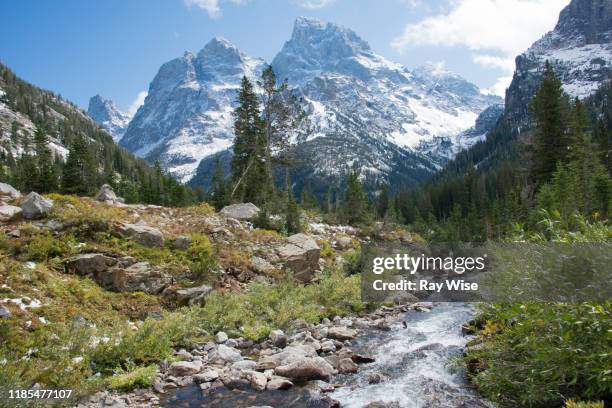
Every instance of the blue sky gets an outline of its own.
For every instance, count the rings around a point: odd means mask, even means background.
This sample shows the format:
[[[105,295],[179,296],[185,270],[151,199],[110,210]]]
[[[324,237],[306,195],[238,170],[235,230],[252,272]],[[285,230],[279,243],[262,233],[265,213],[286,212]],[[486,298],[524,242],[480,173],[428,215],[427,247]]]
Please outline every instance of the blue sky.
[[[185,50],[197,52],[214,36],[224,36],[246,53],[270,61],[290,36],[294,19],[300,15],[335,22],[350,28],[370,43],[375,51],[389,59],[412,68],[427,62],[441,63],[482,87],[501,94],[512,73],[514,57],[547,31],[553,28],[560,10],[570,0],[103,0],[96,1],[70,0],[22,0],[0,2],[0,59],[24,79],[60,94],[86,109],[89,97],[97,93],[114,100],[123,111],[136,108],[161,64],[182,55]]]

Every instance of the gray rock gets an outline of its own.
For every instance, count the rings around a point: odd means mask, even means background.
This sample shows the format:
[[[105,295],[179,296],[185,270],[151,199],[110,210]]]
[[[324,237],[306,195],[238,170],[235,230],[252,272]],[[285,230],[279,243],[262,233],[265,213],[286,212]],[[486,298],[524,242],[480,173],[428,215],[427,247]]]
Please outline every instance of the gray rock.
[[[387,380],[387,377],[384,375],[380,373],[370,373],[367,378],[369,384],[378,384]]]
[[[243,203],[241,204],[235,204],[227,206],[221,209],[220,213],[228,218],[232,218],[238,220],[253,220],[257,215],[260,211],[258,207],[251,203]]]
[[[191,376],[197,374],[201,371],[202,367],[202,363],[199,361],[188,362],[186,361],[182,361],[180,362],[176,362],[171,364],[169,368],[169,373],[174,376],[178,377]]]
[[[328,340],[321,343],[321,351],[324,353],[331,353],[336,351],[336,346],[335,346],[333,341],[329,340]]]
[[[102,272],[96,274],[94,278],[99,284],[107,289],[123,292],[135,292],[139,291],[151,294],[158,294],[166,287],[171,284],[173,280],[171,276],[165,273],[145,262],[141,262],[125,267],[119,265]]]
[[[123,224],[120,228],[120,233],[128,237],[141,245],[151,247],[164,247],[164,238],[162,234],[158,229],[143,225],[129,224]]]
[[[296,346],[288,346],[280,352],[267,356],[262,357],[259,362],[260,364],[265,365],[269,364],[272,369],[278,366],[285,365],[306,357],[313,357],[317,356],[316,350],[310,346],[304,345],[298,345]]]
[[[356,337],[358,331],[342,326],[337,327],[330,327],[328,333],[328,337],[342,341],[346,340],[350,340]]]
[[[194,377],[194,381],[197,383],[211,382],[214,381],[220,377],[218,370],[208,368],[197,374]]]
[[[310,358],[308,357],[302,357],[288,364],[276,367],[274,370],[274,374],[280,376],[289,378],[293,380],[329,380],[334,372],[333,367],[325,360],[319,357]]]
[[[124,199],[117,197],[117,196],[111,186],[105,183],[100,189],[95,198],[98,201],[115,204],[116,203],[124,203]]]
[[[232,370],[240,371],[247,370],[254,370],[257,365],[256,361],[250,360],[240,360],[242,361],[237,361],[230,366]]]
[[[14,206],[5,204],[3,205],[0,204],[0,221],[9,221],[13,220],[17,218],[21,215],[22,211],[23,210],[19,207]]]
[[[187,236],[179,236],[174,240],[172,244],[173,248],[177,250],[184,251],[188,250],[190,245],[192,241],[191,237]]]
[[[285,390],[290,388],[294,385],[293,384],[290,380],[284,377],[276,376],[272,376],[272,377],[268,382],[266,388],[268,390]]]
[[[221,331],[219,331],[219,332],[215,334],[215,342],[219,344],[225,343],[229,338],[227,334],[225,332]]]
[[[35,219],[42,218],[48,215],[51,211],[53,207],[53,201],[45,198],[35,192],[31,192],[31,193],[27,195],[23,202],[21,206],[22,214],[25,219]]]
[[[270,332],[269,337],[272,343],[275,347],[284,348],[287,344],[287,339],[283,331],[281,330],[274,330]]]
[[[351,360],[353,359],[348,358],[344,358],[340,360],[339,361],[337,367],[339,373],[345,374],[349,373],[353,373],[357,372],[358,368],[358,365]]]
[[[347,249],[352,248],[353,244],[351,238],[347,236],[342,236],[337,239],[336,243],[336,247],[340,249]]]
[[[65,273],[76,274],[84,276],[96,275],[100,273],[104,272],[117,263],[116,259],[97,253],[91,253],[87,254],[81,254],[69,259],[64,262]]]
[[[21,197],[21,193],[9,184],[0,182],[0,197],[5,197],[11,200],[14,199]]]
[[[283,263],[284,268],[293,271],[294,277],[303,282],[310,282],[314,276],[319,267],[320,249],[315,240],[306,234],[300,233],[292,236],[287,239],[287,243],[279,248],[277,252]]]
[[[249,382],[252,388],[256,390],[262,391],[266,389],[266,385],[268,381],[266,376],[262,373],[256,371],[250,370],[245,370],[242,374]]]
[[[221,343],[214,352],[209,355],[209,361],[214,362],[233,363],[244,359],[243,358],[239,351],[231,347],[226,346]]]
[[[251,266],[254,271],[261,274],[268,275],[272,273],[276,270],[276,268],[266,260],[262,258],[255,256],[254,255],[251,259]]]
[[[201,286],[189,288],[185,288],[176,290],[176,297],[179,302],[185,302],[191,305],[194,304],[203,304],[205,299],[212,291],[212,287],[205,285],[201,285]]]

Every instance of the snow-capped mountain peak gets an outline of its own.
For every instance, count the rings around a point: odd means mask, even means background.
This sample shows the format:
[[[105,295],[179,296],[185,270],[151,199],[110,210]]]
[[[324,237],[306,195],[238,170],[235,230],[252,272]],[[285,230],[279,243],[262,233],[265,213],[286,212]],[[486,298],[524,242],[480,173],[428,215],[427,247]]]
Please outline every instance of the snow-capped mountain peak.
[[[99,125],[110,133],[115,141],[119,141],[123,136],[131,119],[131,115],[120,111],[116,106],[113,101],[105,98],[98,94],[90,98],[88,108],[88,113],[90,117],[96,121]]]

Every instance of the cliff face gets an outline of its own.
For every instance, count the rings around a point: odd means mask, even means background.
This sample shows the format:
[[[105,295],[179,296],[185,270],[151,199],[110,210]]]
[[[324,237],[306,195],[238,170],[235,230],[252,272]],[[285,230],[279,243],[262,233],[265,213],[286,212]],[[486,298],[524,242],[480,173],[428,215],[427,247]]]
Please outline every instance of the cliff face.
[[[552,64],[566,91],[572,97],[584,98],[594,93],[601,83],[612,75],[612,0],[573,0],[561,13],[556,27],[531,46],[527,51],[516,58],[516,70],[511,84],[506,94],[507,117],[518,126],[529,125],[528,110],[529,102],[539,85],[544,64],[547,60]]]

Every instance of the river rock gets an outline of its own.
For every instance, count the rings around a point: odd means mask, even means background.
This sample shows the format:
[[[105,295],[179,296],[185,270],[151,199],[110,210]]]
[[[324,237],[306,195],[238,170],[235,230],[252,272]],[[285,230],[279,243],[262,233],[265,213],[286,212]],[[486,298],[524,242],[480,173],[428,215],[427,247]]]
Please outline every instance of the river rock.
[[[294,278],[298,280],[306,283],[311,281],[319,267],[320,249],[315,240],[306,234],[301,233],[290,236],[287,240],[287,243],[278,249],[278,255],[282,260],[284,268],[293,271]]]
[[[193,362],[185,361],[176,362],[171,364],[169,368],[169,373],[174,376],[178,377],[191,376],[197,374],[201,371],[202,367],[201,361],[191,361]]]
[[[252,220],[256,217],[260,210],[258,207],[251,203],[244,203],[240,204],[235,204],[227,206],[221,209],[220,213],[226,217],[238,220]]]
[[[243,370],[242,374],[249,382],[252,388],[256,390],[262,391],[266,389],[266,387],[268,380],[265,374],[256,371],[250,370]]]
[[[370,373],[367,378],[369,384],[378,384],[387,380],[388,378],[384,375],[380,373]]]
[[[358,371],[358,366],[349,358],[346,358],[339,360],[337,367],[338,371],[343,374],[352,373],[354,373]]]
[[[211,362],[216,362],[216,361],[228,363],[233,363],[238,361],[243,360],[243,358],[238,350],[235,349],[222,344],[219,344],[214,352],[208,355]]]
[[[288,346],[280,352],[267,356],[262,357],[258,363],[263,367],[270,368],[274,368],[277,366],[285,365],[303,358],[317,356],[316,350],[310,346],[304,345],[297,345],[293,346]]]
[[[270,340],[275,347],[282,348],[286,347],[287,343],[287,339],[283,331],[279,329],[280,330],[274,330],[270,332],[269,337]]]
[[[327,340],[321,343],[321,351],[324,353],[332,353],[336,351],[336,347],[333,341],[329,340]]]
[[[0,221],[10,221],[17,218],[21,215],[22,211],[23,210],[19,207],[6,204],[2,205],[0,202]]]
[[[0,199],[5,198],[11,200],[21,197],[21,193],[9,184],[0,182]]]
[[[23,202],[21,206],[22,214],[25,219],[35,219],[42,218],[48,215],[51,211],[53,207],[53,201],[45,198],[35,192],[30,192],[26,197]]]
[[[214,381],[220,377],[220,375],[218,371],[214,369],[208,368],[197,374],[194,377],[194,381],[197,383],[211,382]]]
[[[342,341],[347,340],[351,340],[357,336],[357,332],[356,330],[341,326],[337,326],[329,328],[328,333],[328,337]]]
[[[272,377],[268,382],[266,388],[266,389],[271,390],[285,390],[290,388],[294,385],[293,384],[290,380],[284,377],[276,376],[272,376]]]
[[[334,371],[333,367],[326,361],[322,358],[318,357],[311,358],[307,357],[302,357],[288,364],[276,367],[273,373],[276,375],[289,378],[293,380],[329,380]]]
[[[162,234],[158,229],[144,225],[130,224],[122,224],[119,229],[121,234],[144,246],[151,247],[164,247],[164,238]]]
[[[239,371],[248,370],[255,370],[256,365],[257,367],[257,362],[256,362],[252,360],[248,360],[244,360],[238,361],[232,364],[230,368],[233,370]]]

